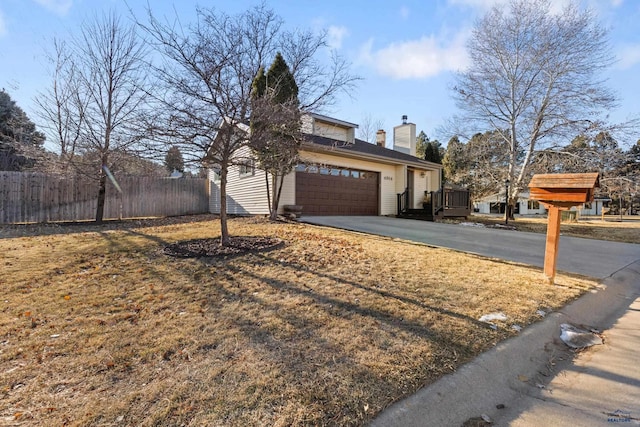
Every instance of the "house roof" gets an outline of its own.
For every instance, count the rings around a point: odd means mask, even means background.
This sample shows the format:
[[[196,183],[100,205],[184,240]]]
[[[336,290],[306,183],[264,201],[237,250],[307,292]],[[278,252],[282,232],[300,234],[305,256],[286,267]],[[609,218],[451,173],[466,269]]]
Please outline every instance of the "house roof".
[[[373,144],[356,138],[353,143],[350,143],[312,134],[305,134],[306,140],[302,147],[323,151],[330,151],[333,153],[355,157],[364,157],[374,160],[383,161],[396,164],[406,164],[417,167],[431,170],[436,169],[441,169],[442,165],[426,161],[414,156]]]
[[[349,128],[357,128],[360,126],[357,124],[338,119],[320,114],[316,113],[307,113],[312,117],[317,120],[338,125],[342,127]]]

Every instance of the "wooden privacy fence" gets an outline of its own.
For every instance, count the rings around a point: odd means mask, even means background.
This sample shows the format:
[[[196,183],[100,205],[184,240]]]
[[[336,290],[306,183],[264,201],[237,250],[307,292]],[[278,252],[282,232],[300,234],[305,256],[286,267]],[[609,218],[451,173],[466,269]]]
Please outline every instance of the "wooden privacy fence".
[[[0,223],[37,223],[42,222],[94,220],[96,211],[98,186],[96,181],[81,177],[69,177],[28,172],[0,172]],[[185,178],[173,179],[167,178],[126,176],[128,177],[115,177],[123,193],[118,192],[111,182],[107,181],[104,219],[183,215],[204,213],[208,212],[208,180],[200,178]]]

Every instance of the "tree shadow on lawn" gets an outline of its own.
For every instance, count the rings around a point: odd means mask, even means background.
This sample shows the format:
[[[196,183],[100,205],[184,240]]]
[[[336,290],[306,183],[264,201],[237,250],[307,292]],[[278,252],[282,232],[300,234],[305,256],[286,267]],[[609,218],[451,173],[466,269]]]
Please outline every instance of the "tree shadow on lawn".
[[[97,223],[93,221],[75,221],[21,224],[0,224],[0,239],[6,238],[31,237],[51,235],[70,234],[90,232],[100,232],[126,230],[153,227],[212,221],[220,218],[216,215],[210,214],[197,214],[195,215],[190,215],[171,217],[154,218],[112,219],[105,220],[101,223]]]
[[[315,405],[315,411],[335,411],[352,414],[359,423],[372,417],[391,403],[415,391],[425,384],[453,370],[461,363],[468,361],[479,352],[477,343],[471,345],[458,340],[461,328],[466,329],[465,336],[488,335],[478,344],[483,348],[490,346],[492,341],[506,339],[507,333],[493,331],[484,323],[465,315],[425,304],[414,299],[383,290],[375,289],[293,263],[279,261],[274,257],[260,252],[251,255],[263,264],[282,267],[277,275],[261,274],[259,269],[244,267],[242,261],[233,263],[219,262],[216,269],[219,281],[211,277],[211,286],[206,286],[210,308],[221,311],[226,304],[240,305],[226,319],[230,326],[236,327],[251,344],[251,351],[259,350],[263,357],[277,366],[283,378],[299,383],[296,391],[280,397],[265,395],[263,405],[270,405],[269,399],[275,399],[279,405],[286,399],[298,401],[301,406]],[[363,303],[350,302],[283,278],[288,273],[300,271],[328,280],[335,286],[350,287],[423,310],[452,318],[458,331],[450,333],[446,326],[438,329],[439,319],[412,320]],[[397,343],[406,353],[404,357],[414,357],[417,352],[427,359],[408,362],[405,358],[398,366],[371,369],[378,362],[375,358],[363,361],[360,352],[385,351],[389,360],[397,360],[393,349],[385,349],[381,344],[385,337],[399,337]],[[371,408],[368,412],[350,396],[341,395],[338,389],[347,394],[370,392]],[[327,328],[337,331],[344,322],[351,324],[347,331],[350,336],[334,336]],[[288,298],[298,300],[294,308],[285,303]],[[362,347],[357,351],[350,347],[352,342],[359,342]],[[212,264],[210,259],[197,259],[209,268]],[[320,377],[330,375],[342,378],[329,381]],[[326,414],[316,422],[326,423],[330,415]],[[274,297],[260,298],[264,290]],[[242,279],[253,284],[244,287]],[[269,322],[270,316],[274,316],[278,321]],[[407,370],[416,370],[407,375]],[[337,423],[346,419],[337,418]]]
[[[444,315],[454,317],[468,322],[482,328],[491,328],[487,323],[481,322],[474,318],[466,315],[430,305],[425,304],[418,300],[401,295],[398,295],[386,290],[372,288],[346,279],[334,276],[311,269],[301,264],[280,261],[268,256],[258,255],[262,258],[271,262],[280,264],[284,266],[298,271],[302,271],[343,284],[358,288],[367,292],[375,293],[383,297],[399,300],[405,303],[414,305],[418,307]]]
[[[251,351],[258,350],[267,362],[275,364],[281,373],[275,376],[295,384],[295,391],[288,385],[285,394],[265,395],[263,405],[281,405],[287,400],[296,402],[310,412],[310,416],[321,416],[313,422],[326,423],[328,419],[341,413],[349,418],[338,418],[334,421],[341,425],[347,419],[367,420],[395,401],[415,391],[427,382],[447,373],[474,354],[474,349],[455,340],[455,334],[447,334],[433,330],[429,325],[401,318],[381,310],[361,306],[312,291],[283,280],[256,273],[240,267],[227,266],[229,279],[237,279],[238,275],[248,278],[283,294],[310,299],[305,308],[292,310],[283,303],[284,295],[268,300],[253,294],[237,294],[221,287],[215,287],[216,300],[212,305],[221,307],[220,296],[228,303],[241,302],[243,306],[255,306],[287,325],[288,332],[278,330],[274,324],[250,311],[238,310],[228,320],[251,344]],[[360,329],[364,322],[359,322],[358,317],[372,319],[371,324],[381,326],[374,334],[384,336],[393,336],[404,331],[418,341],[426,341],[434,345],[431,354],[435,360],[413,361],[415,370],[414,378],[405,378],[392,371],[411,369],[407,366],[392,366],[375,370],[356,355],[353,349],[347,350],[344,345],[350,341],[367,342],[367,347],[358,351],[363,352],[375,351],[381,338],[374,335],[368,336],[367,331]],[[346,332],[350,335],[335,338],[324,330],[336,319],[340,322],[358,323],[355,329],[361,331],[353,335],[353,329]],[[343,393],[358,395],[370,405],[370,411],[364,409],[361,401]],[[329,319],[313,316],[315,311],[324,311]],[[411,341],[404,341],[403,347],[410,347],[416,344]],[[379,362],[373,355],[368,361],[374,365]],[[337,284],[349,284],[336,277]],[[435,366],[434,370],[425,374],[425,370]],[[387,375],[381,374],[380,369],[386,369]],[[336,379],[327,380],[328,374]],[[338,325],[330,325],[334,329],[339,329]]]

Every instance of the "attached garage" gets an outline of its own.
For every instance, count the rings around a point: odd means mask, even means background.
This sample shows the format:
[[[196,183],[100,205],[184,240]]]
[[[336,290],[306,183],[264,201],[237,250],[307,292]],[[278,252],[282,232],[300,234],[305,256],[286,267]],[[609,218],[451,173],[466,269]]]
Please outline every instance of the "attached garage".
[[[302,206],[303,215],[379,215],[379,173],[375,172],[327,166],[324,167],[300,165],[296,168],[295,189],[296,204]]]

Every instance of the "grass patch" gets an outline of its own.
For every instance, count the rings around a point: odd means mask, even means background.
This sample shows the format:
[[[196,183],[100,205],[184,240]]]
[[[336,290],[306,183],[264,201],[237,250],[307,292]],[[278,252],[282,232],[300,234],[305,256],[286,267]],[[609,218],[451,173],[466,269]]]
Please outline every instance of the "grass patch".
[[[163,254],[164,246],[178,241],[220,237],[217,220],[158,225],[51,228],[54,233],[0,239],[2,297],[0,305],[0,423],[43,426],[54,425],[95,426],[112,424],[154,426],[193,425],[363,425],[391,403],[412,393],[514,334],[511,325],[525,326],[539,319],[535,311],[558,309],[596,284],[574,276],[558,275],[555,286],[544,285],[539,269],[393,240],[299,224],[271,223],[257,219],[236,219],[229,222],[233,235],[274,237],[285,242],[273,250],[223,258],[180,259]],[[476,320],[483,314],[502,310],[509,318],[495,330]]]
[[[623,217],[623,221],[616,216],[606,216],[603,222],[600,217],[585,217],[576,222],[563,222],[561,225],[561,231],[562,235],[585,238],[631,243],[640,243],[640,217]],[[510,220],[508,225],[519,231],[542,233],[546,233],[547,225],[547,217],[516,217],[516,220]],[[481,223],[489,226],[500,225],[504,225],[504,217],[474,214],[466,221]],[[447,220],[447,222],[464,222],[460,220]]]

